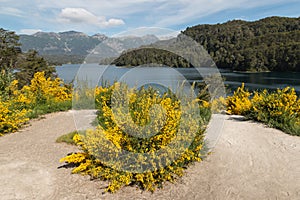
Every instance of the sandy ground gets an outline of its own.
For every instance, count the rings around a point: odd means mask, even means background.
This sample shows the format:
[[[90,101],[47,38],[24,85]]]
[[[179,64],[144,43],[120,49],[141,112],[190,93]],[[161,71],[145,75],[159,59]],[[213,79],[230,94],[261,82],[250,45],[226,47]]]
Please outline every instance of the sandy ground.
[[[222,130],[222,134],[211,155],[204,161],[196,164],[187,169],[184,177],[178,180],[175,184],[167,183],[163,189],[158,190],[152,194],[148,192],[142,192],[134,187],[127,187],[120,190],[115,194],[102,193],[107,183],[100,181],[90,181],[89,177],[78,175],[70,175],[71,169],[60,168],[59,159],[68,153],[76,151],[76,147],[64,144],[55,143],[56,138],[75,129],[74,120],[71,111],[46,115],[44,119],[32,121],[30,126],[16,133],[10,134],[0,138],[0,199],[6,200],[13,199],[56,199],[63,200],[68,199],[73,200],[80,199],[161,199],[165,200],[170,199],[231,199],[300,199],[300,137],[293,137],[275,129],[267,128],[263,125],[249,121],[242,121],[239,117],[231,116],[221,116],[226,118]]]

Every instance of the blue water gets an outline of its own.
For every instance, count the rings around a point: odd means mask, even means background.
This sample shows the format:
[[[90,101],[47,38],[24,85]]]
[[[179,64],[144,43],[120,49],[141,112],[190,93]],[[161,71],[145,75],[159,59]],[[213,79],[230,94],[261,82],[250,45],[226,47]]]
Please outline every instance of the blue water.
[[[148,67],[142,68],[125,68],[113,66],[109,66],[93,64],[86,64],[82,67],[78,64],[65,64],[65,65],[56,67],[57,72],[59,77],[63,79],[67,83],[73,81],[76,76],[80,79],[92,80],[93,84],[103,82],[109,82],[111,83],[123,79],[131,80],[133,83],[138,80],[145,79],[154,79],[157,81],[161,81],[175,79],[182,79],[184,78],[190,81],[201,81],[202,77],[197,70],[189,68],[173,69],[162,69]],[[223,70],[219,70],[225,81],[224,82],[228,87],[233,90],[240,86],[243,81],[246,87],[251,90],[264,89],[269,89],[273,90],[279,88],[283,88],[287,86],[294,87],[298,94],[300,93],[300,72],[276,72],[254,73],[247,73],[235,72]],[[204,74],[206,73],[204,69]]]

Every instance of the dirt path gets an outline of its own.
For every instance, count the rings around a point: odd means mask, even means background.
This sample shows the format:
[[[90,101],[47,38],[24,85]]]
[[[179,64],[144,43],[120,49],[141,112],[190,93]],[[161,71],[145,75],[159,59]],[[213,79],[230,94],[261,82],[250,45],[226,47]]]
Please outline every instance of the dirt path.
[[[75,199],[153,199],[235,199],[300,199],[300,137],[293,137],[271,128],[267,128],[260,124],[233,119],[234,117],[226,116],[222,134],[218,143],[212,154],[203,162],[193,165],[186,171],[186,175],[175,184],[166,184],[164,189],[158,190],[153,194],[146,192],[142,192],[133,187],[127,187],[114,194],[102,194],[103,190],[107,183],[99,181],[90,181],[88,177],[70,174],[71,169],[60,168],[59,159],[72,151],[76,151],[75,147],[64,144],[55,143],[56,138],[65,133],[75,130],[74,120],[71,112],[64,112],[47,115],[45,119],[33,121],[30,126],[19,132],[5,136],[0,138],[0,199],[6,200],[13,199]]]

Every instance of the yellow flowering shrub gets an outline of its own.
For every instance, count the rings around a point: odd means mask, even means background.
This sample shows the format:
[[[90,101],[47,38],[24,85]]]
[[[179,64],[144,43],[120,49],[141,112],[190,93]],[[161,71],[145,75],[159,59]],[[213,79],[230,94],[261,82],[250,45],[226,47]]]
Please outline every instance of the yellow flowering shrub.
[[[105,191],[114,192],[124,186],[131,185],[136,185],[144,190],[154,191],[158,187],[162,187],[164,181],[175,181],[177,177],[182,176],[185,168],[190,164],[196,161],[200,161],[202,156],[201,152],[203,145],[204,132],[210,116],[210,112],[201,112],[201,117],[197,118],[193,118],[193,109],[210,110],[210,107],[205,108],[194,102],[189,102],[185,105],[187,110],[183,111],[183,103],[172,94],[166,94],[162,97],[151,88],[138,90],[123,87],[120,83],[116,83],[109,87],[100,87],[95,90],[98,114],[97,119],[99,124],[96,130],[88,130],[85,134],[79,135],[75,135],[73,139],[81,148],[82,152],[72,154],[61,159],[61,162],[73,163],[78,166],[73,169],[73,173],[89,174],[92,178],[97,178],[111,181]],[[186,141],[190,141],[190,143],[185,144]],[[179,134],[180,130],[184,134]]]
[[[23,97],[19,95],[18,85],[18,81],[14,79],[6,89],[5,96],[0,96],[0,136],[1,136],[6,133],[13,132],[17,130],[25,123],[30,119],[27,116],[27,110],[22,106],[23,104]]]
[[[296,93],[294,88],[287,87],[283,89],[278,89],[272,92],[268,92],[266,89],[260,92],[256,91],[251,99],[250,97],[251,93],[244,88],[244,84],[234,92],[233,96],[229,96],[226,98],[227,110],[229,114],[238,114],[245,115],[249,119],[251,119],[265,123],[272,127],[280,129],[289,134],[296,135],[300,136],[300,100]]]
[[[200,100],[201,105],[206,108],[210,108],[213,114],[214,113],[220,113],[222,111],[226,110],[226,99],[223,97],[219,97],[214,99],[209,102],[205,100]]]
[[[5,95],[0,96],[0,136],[6,133],[13,132],[20,128],[22,124],[26,123],[31,117],[36,117],[37,115],[66,109],[71,108],[71,90],[62,85],[64,84],[59,78],[52,80],[50,78],[46,79],[43,72],[37,72],[32,80],[30,85],[26,86],[19,90],[18,87],[18,81],[14,80],[10,83],[9,87],[5,88]]]
[[[32,118],[33,118],[43,114],[59,111],[63,111],[71,108],[72,101],[72,96],[71,89],[65,86],[64,85],[62,80],[58,78],[55,79],[45,78],[44,72],[38,72],[34,74],[34,78],[31,80],[31,84],[22,88],[19,93],[18,98],[25,103],[27,103],[27,107],[31,111],[27,114]]]
[[[251,94],[251,93],[247,91],[244,86],[244,83],[242,83],[242,86],[237,89],[232,96],[228,96],[226,99],[226,103],[227,111],[229,114],[244,115],[250,110],[252,106],[250,98]]]
[[[25,86],[22,88],[22,92],[27,95],[28,98],[33,98],[33,101],[37,102],[40,101],[52,101],[59,102],[71,100],[72,96],[72,95],[68,88],[64,87],[61,79],[57,78],[53,80],[50,78],[45,78],[45,73],[43,72],[39,72],[35,73],[34,77],[31,81],[31,83],[29,86]]]
[[[16,131],[20,126],[29,120],[26,116],[27,111],[24,109],[21,110],[15,109],[14,102],[12,101],[1,101],[0,99],[0,136],[4,135],[3,134]]]
[[[283,89],[277,89],[277,91],[269,93],[266,89],[261,92],[255,92],[253,98],[251,99],[252,105],[251,113],[248,115],[253,119],[266,123],[271,126],[281,129],[286,132],[291,134],[300,135],[300,99],[298,98],[294,88],[287,87]]]

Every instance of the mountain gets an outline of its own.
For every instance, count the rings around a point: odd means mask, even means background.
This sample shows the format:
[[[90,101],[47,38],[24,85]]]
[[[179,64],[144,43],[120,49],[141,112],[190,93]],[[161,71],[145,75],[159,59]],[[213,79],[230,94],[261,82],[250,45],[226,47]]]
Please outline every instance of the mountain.
[[[189,27],[176,38],[180,41],[180,37],[186,36],[192,39],[201,45],[219,68],[224,68],[232,70],[257,72],[268,71],[300,71],[300,17],[296,18],[278,17],[270,17],[259,20],[250,22],[241,20],[234,20],[219,24],[205,24]],[[209,60],[205,54],[202,55],[193,53],[193,48],[187,51],[183,48],[178,47],[174,49],[177,55],[171,54],[168,52],[162,51],[151,44],[146,47],[142,47],[122,54],[119,58],[115,59],[114,64],[121,66],[134,66],[149,63],[161,63],[165,65],[176,67],[191,67],[188,63],[177,56],[184,53],[179,50],[184,49],[191,57],[200,58],[198,66],[210,65]],[[154,45],[158,45],[163,42],[158,40]],[[166,45],[172,45],[172,43]]]
[[[24,53],[31,49],[35,50],[41,55],[49,62],[55,64],[61,64],[69,62],[81,63],[86,56],[92,53],[96,53],[100,59],[117,56],[125,50],[153,43],[159,40],[156,36],[152,35],[148,35],[141,37],[132,36],[126,37],[109,37],[103,34],[97,34],[89,36],[81,32],[71,31],[56,33],[52,32],[39,32],[32,35],[20,35],[20,43],[22,44],[21,48]]]
[[[280,17],[270,17],[259,20],[250,22],[241,20],[233,20],[222,24],[208,25],[208,24],[189,27],[183,32],[185,35],[189,36],[202,45],[206,49],[217,65],[218,67],[241,71],[300,71],[300,17],[296,18]]]
[[[109,38],[103,42],[105,43],[105,44],[113,49],[115,49],[118,53],[122,53],[125,50],[131,49],[139,47],[143,45],[148,45],[156,42],[160,40],[155,36],[153,35],[147,35],[141,37],[131,36],[115,38]]]

